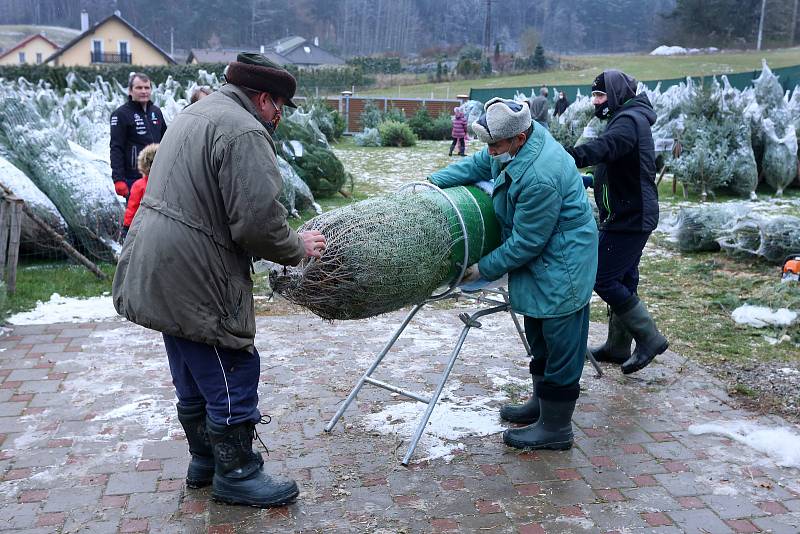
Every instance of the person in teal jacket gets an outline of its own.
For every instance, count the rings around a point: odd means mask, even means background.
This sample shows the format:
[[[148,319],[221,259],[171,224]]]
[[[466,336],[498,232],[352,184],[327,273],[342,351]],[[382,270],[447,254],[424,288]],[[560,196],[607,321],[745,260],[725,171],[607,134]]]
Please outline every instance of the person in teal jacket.
[[[490,180],[494,181],[493,204],[501,229],[501,245],[467,269],[464,280],[495,280],[508,273],[511,308],[524,317],[525,334],[533,353],[530,369],[533,386],[532,398],[524,404],[503,406],[500,416],[506,420],[530,425],[504,431],[504,442],[513,447],[531,449],[569,449],[573,442],[571,419],[579,393],[579,382],[584,365],[589,322],[589,303],[597,269],[598,231],[581,178],[572,159],[543,126],[532,122],[527,105],[497,98],[486,103],[483,114],[472,126],[478,138],[488,145],[482,150],[431,175],[428,180],[442,188]]]

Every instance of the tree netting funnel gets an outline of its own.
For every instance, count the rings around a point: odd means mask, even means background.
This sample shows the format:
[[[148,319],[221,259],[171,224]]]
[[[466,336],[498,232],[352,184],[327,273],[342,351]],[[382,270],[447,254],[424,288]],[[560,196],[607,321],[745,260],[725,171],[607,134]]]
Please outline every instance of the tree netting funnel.
[[[476,186],[455,187],[442,190],[428,184],[416,184],[411,188],[389,195],[366,200],[325,213],[305,223],[299,230],[320,230],[327,238],[327,247],[321,259],[305,261],[299,266],[271,276],[271,287],[291,302],[304,306],[320,317],[330,320],[363,319],[423,302],[441,287],[452,289],[459,282],[465,267],[477,261],[500,244],[500,233],[490,197]]]

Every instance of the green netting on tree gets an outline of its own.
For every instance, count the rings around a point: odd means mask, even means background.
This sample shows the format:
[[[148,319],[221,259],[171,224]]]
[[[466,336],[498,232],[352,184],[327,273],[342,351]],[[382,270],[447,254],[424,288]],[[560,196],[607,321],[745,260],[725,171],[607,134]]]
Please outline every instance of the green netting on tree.
[[[323,133],[309,120],[305,124],[287,119],[281,122],[275,133],[275,139],[279,154],[287,160],[294,168],[302,179],[309,187],[314,195],[322,197],[330,196],[338,192],[345,184],[348,177],[341,162],[330,149]]]
[[[374,316],[424,301],[439,288],[455,281],[464,263],[464,246],[469,249],[467,264],[473,263],[500,244],[499,229],[489,196],[476,187],[455,187],[443,191],[454,202],[465,223],[467,234],[465,239],[455,210],[440,192],[421,187],[418,192],[402,192],[366,200],[328,212],[307,222],[300,230],[320,230],[327,238],[327,247],[321,259],[309,261],[271,278],[272,288],[290,301],[306,307],[322,318],[330,320],[360,319]]]

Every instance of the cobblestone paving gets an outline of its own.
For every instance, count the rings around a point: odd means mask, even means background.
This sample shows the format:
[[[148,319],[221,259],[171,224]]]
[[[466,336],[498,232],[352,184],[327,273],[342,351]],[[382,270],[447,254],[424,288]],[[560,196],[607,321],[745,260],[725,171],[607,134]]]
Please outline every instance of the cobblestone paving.
[[[322,428],[404,315],[397,313],[366,321],[328,324],[306,314],[260,318],[257,345],[262,355],[260,408],[274,419],[261,433],[270,448],[266,469],[296,477],[302,492],[296,504],[272,510],[225,506],[210,501],[210,490],[187,490],[182,479],[189,457],[174,409],[174,395],[159,335],[119,320],[92,324],[21,326],[0,339],[0,530],[30,533],[75,532],[104,533],[173,532],[336,532],[695,533],[800,532],[800,475],[796,469],[777,467],[770,459],[741,444],[716,435],[692,435],[687,429],[696,423],[746,420],[772,426],[787,424],[780,419],[740,411],[713,377],[671,352],[637,375],[625,378],[614,368],[598,381],[587,365],[575,417],[576,445],[571,451],[522,453],[503,446],[496,417],[494,433],[461,437],[458,444],[426,437],[408,468],[399,465],[411,437],[402,423],[391,433],[365,423],[405,400],[377,388],[366,388],[329,435]],[[473,331],[454,370],[442,405],[474,402],[490,419],[502,403],[524,392],[528,363],[508,317],[483,318],[483,329]],[[415,390],[431,392],[461,326],[453,310],[423,311],[376,376]],[[443,443],[453,447],[449,459],[434,454]],[[604,327],[592,324],[592,338],[601,339]]]

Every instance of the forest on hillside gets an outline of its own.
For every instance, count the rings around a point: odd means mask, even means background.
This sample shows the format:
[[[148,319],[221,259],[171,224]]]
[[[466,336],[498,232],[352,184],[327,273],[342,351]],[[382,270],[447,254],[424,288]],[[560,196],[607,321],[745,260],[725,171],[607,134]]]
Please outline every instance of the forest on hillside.
[[[308,38],[319,37],[322,46],[346,56],[381,54],[431,54],[456,50],[467,44],[482,46],[528,57],[539,42],[551,53],[600,53],[647,51],[661,44],[703,47],[754,48],[762,1],[748,0],[599,0],[592,2],[577,0],[461,0],[453,4],[434,0],[242,0],[234,3],[226,0],[2,0],[0,4],[0,24],[40,24],[80,27],[80,11],[87,10],[93,23],[120,9],[121,15],[166,49],[172,36],[176,48],[209,47],[255,47],[294,33]],[[764,42],[765,46],[789,46],[800,41],[797,16],[798,0],[765,0]]]

